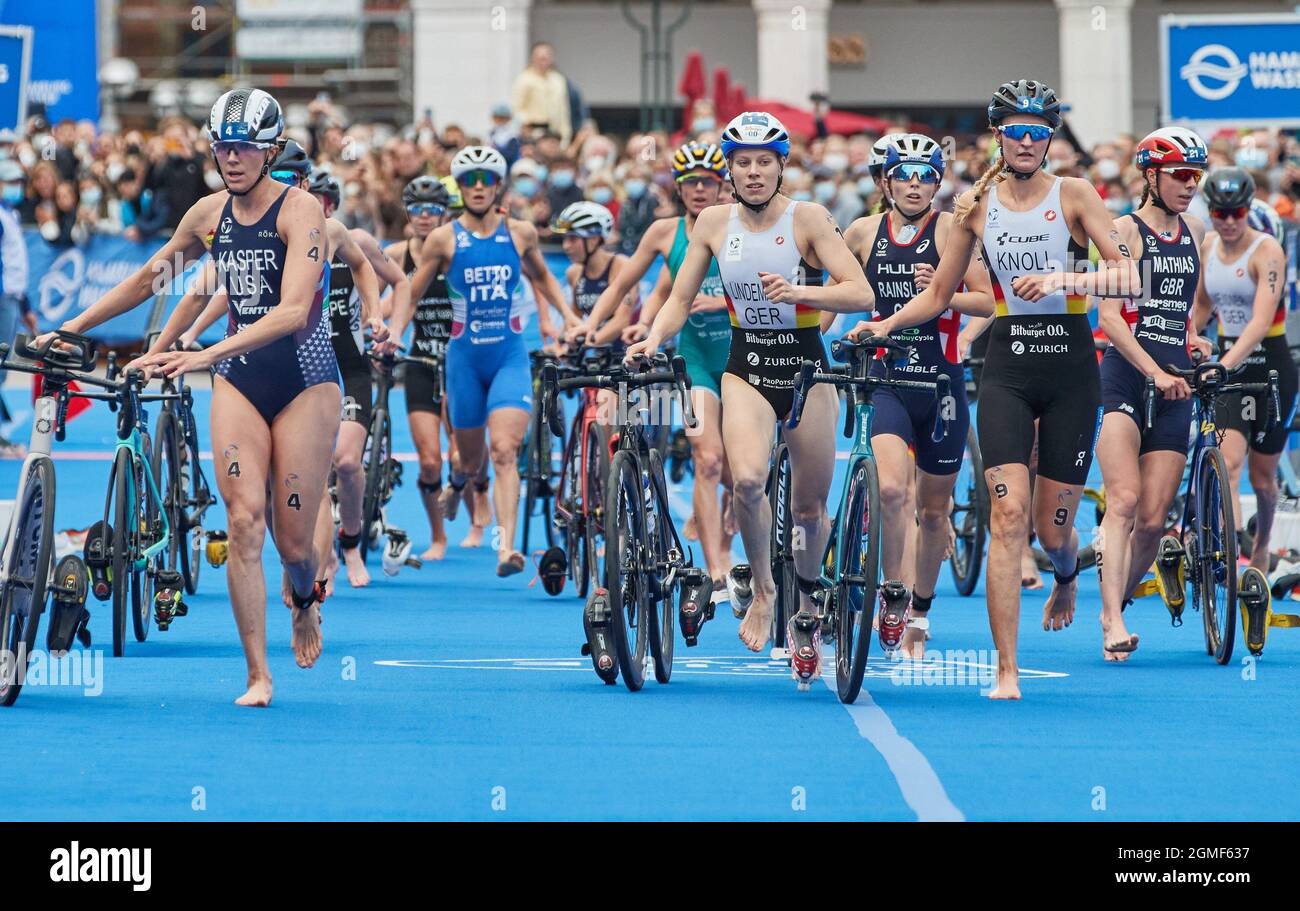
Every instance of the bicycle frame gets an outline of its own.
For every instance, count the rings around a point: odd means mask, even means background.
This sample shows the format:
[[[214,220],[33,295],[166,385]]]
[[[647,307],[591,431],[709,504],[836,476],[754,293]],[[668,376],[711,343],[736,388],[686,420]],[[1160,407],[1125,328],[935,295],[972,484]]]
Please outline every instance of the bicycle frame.
[[[823,557],[818,586],[828,590],[833,589],[844,575],[844,569],[839,565],[837,545],[845,524],[849,507],[850,481],[861,463],[868,460],[874,463],[874,453],[871,443],[871,432],[874,409],[869,393],[856,389],[852,409],[852,425],[855,429],[844,483],[841,488],[838,505],[835,512]]]
[[[15,535],[19,518],[18,505],[24,502],[30,469],[33,464],[40,461],[52,461],[51,455],[58,405],[57,399],[50,395],[43,395],[35,402],[29,449],[20,469],[18,485],[14,498],[15,507],[9,519],[0,562],[0,582],[8,582],[8,569],[16,545]],[[51,503],[46,508],[53,509],[55,504]]]
[[[117,467],[116,452],[126,449],[133,468],[127,480],[129,496],[132,504],[138,504],[144,494],[151,496],[156,505],[161,525],[161,532],[155,541],[131,559],[131,568],[136,571],[143,570],[151,560],[163,551],[170,543],[171,527],[159,488],[144,448],[144,438],[139,426],[147,419],[143,410],[136,408],[136,421],[125,438],[121,435],[123,421],[119,420],[118,437],[115,447],[114,463],[111,469],[103,519],[105,528],[110,524],[113,493]],[[142,491],[136,489],[136,472],[142,468],[147,487]],[[130,509],[129,515],[138,515],[139,509]],[[151,530],[138,530],[142,533],[151,533]]]

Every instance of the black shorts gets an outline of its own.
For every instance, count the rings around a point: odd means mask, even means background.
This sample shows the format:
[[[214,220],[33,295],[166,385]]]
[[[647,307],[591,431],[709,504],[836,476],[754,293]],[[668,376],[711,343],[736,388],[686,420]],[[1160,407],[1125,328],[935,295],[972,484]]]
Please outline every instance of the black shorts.
[[[822,370],[829,363],[818,327],[787,330],[750,330],[733,326],[731,348],[725,372],[739,377],[758,391],[771,406],[777,419],[784,419],[789,415],[793,402],[793,382],[804,360],[813,361]]]
[[[977,421],[982,457],[987,468],[1010,464],[1029,465],[1035,442],[1035,419],[1038,423],[1038,475],[1061,484],[1082,485],[1088,477],[1102,414],[1099,370],[1090,326],[1086,314],[997,318],[994,322],[980,388]]]
[[[1246,438],[1252,451],[1265,455],[1274,455],[1283,452],[1296,405],[1298,382],[1297,372],[1285,336],[1264,338],[1259,348],[1244,361],[1245,369],[1229,382],[1256,383],[1267,382],[1270,369],[1279,373],[1279,394],[1281,413],[1279,421],[1270,427],[1268,423],[1268,404],[1251,395],[1241,393],[1223,396],[1217,400],[1215,422],[1219,430],[1236,430]],[[1220,338],[1220,352],[1226,352],[1236,340],[1232,338]]]
[[[406,363],[405,368],[405,397],[407,413],[426,412],[440,416],[442,412],[445,377],[437,374],[431,367],[416,363]]]
[[[964,454],[970,418],[964,382],[953,380],[951,384],[953,415],[943,439],[935,443],[932,437],[939,405],[934,395],[919,390],[880,388],[872,396],[873,413],[871,434],[873,438],[886,434],[898,436],[913,448],[917,468],[929,474],[942,476],[955,474],[960,468]],[[894,371],[894,379],[913,378],[907,374]],[[917,375],[918,381],[931,381],[933,375]],[[962,370],[959,366],[948,372],[950,378]]]
[[[362,426],[369,427],[373,404],[373,393],[371,372],[367,361],[358,363],[340,363],[340,370],[342,377],[342,420],[359,422]]]
[[[1141,436],[1139,456],[1156,451],[1169,451],[1187,455],[1193,406],[1191,399],[1173,400],[1157,397],[1151,430],[1145,429],[1145,410],[1144,401],[1146,378],[1114,348],[1106,348],[1100,370],[1104,414],[1118,412],[1130,416],[1137,425]]]

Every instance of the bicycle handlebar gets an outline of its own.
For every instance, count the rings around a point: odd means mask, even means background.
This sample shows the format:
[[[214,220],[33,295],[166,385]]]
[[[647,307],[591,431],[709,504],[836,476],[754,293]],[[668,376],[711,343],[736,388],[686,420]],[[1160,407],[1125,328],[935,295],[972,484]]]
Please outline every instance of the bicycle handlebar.
[[[620,363],[608,366],[605,373],[582,373],[560,378],[559,373],[563,366],[554,362],[543,362],[541,376],[543,417],[555,437],[563,437],[563,417],[557,405],[558,392],[581,388],[625,389],[668,384],[673,385],[679,394],[685,426],[692,429],[698,426],[698,420],[694,412],[690,392],[692,386],[683,357],[675,356],[670,360],[662,353],[651,359],[641,359],[649,369],[637,371],[630,370]]]
[[[1245,392],[1267,394],[1266,426],[1272,427],[1281,420],[1279,376],[1277,370],[1269,370],[1267,380],[1263,382],[1245,383],[1227,383],[1229,378],[1239,375],[1246,368],[1243,363],[1229,372],[1220,362],[1211,361],[1188,368],[1180,368],[1168,363],[1163,368],[1164,372],[1185,379],[1197,397],[1211,397]],[[1154,415],[1155,384],[1153,378],[1147,377],[1146,384],[1144,408],[1146,412],[1146,428],[1150,429]]]

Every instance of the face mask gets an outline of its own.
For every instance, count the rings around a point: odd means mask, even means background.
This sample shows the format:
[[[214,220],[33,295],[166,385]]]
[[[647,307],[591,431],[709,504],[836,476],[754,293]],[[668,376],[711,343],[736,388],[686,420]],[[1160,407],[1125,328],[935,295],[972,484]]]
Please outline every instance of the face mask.
[[[215,170],[205,171],[204,180],[208,188],[215,191],[221,189],[224,185],[221,175]]]
[[[536,170],[536,177],[538,181],[545,181],[549,173],[547,166],[543,164],[538,164]]]
[[[11,150],[8,146],[0,149],[0,161],[9,160],[12,156]]]
[[[22,186],[18,184],[8,184],[3,187],[3,193],[2,198],[5,203],[16,206],[22,202],[24,196],[24,192]]]
[[[600,172],[605,169],[606,159],[602,156],[591,156],[586,159],[584,164],[586,169],[589,174]]]
[[[1119,176],[1121,170],[1118,162],[1113,159],[1106,158],[1100,159],[1097,163],[1097,175],[1104,181],[1109,181]]]
[[[797,191],[791,194],[791,199],[798,201],[812,201],[812,194],[807,191]]]
[[[1111,197],[1104,201],[1107,209],[1113,214],[1117,216],[1127,214],[1132,210],[1131,201],[1124,197]]]
[[[37,159],[34,151],[25,147],[18,154],[19,159],[23,166],[28,169],[32,168],[35,164]]]
[[[347,196],[351,197],[355,197],[360,195],[362,191],[362,187],[359,183],[351,182],[346,185],[345,191]]]
[[[47,241],[52,242],[58,239],[60,231],[57,221],[48,221],[41,225],[39,231],[42,237]]]
[[[81,197],[81,202],[83,206],[94,207],[100,203],[102,196],[102,191],[97,188],[90,188],[82,192]]]
[[[785,180],[792,182],[796,182],[801,179],[804,173],[802,169],[795,167],[789,167],[784,171]]]
[[[522,176],[514,180],[513,187],[515,191],[526,198],[532,198],[537,192],[539,188],[539,184],[536,179],[528,176]]]
[[[967,172],[968,168],[967,162],[963,160],[957,160],[953,165],[953,170],[958,177],[964,177]]]
[[[125,167],[122,163],[114,162],[107,165],[105,170],[105,174],[110,184],[115,184],[125,171]]]
[[[555,171],[551,176],[551,182],[554,187],[561,189],[565,189],[571,187],[574,183],[574,173],[570,170]]]
[[[1263,149],[1251,146],[1240,148],[1236,153],[1235,160],[1237,166],[1246,169],[1262,169],[1268,166],[1268,153]]]
[[[716,127],[716,122],[714,118],[710,117],[700,117],[694,119],[691,124],[691,130],[695,133],[713,131]]]
[[[823,156],[823,164],[828,168],[836,172],[841,172],[847,169],[848,165],[848,156],[840,153],[830,153]]]
[[[822,181],[815,184],[814,189],[814,193],[816,200],[820,203],[826,203],[833,199],[836,191],[834,183],[827,181]]]
[[[591,197],[592,201],[602,205],[609,203],[613,197],[613,191],[607,187],[599,187],[592,190]]]
[[[859,178],[856,185],[858,194],[865,198],[871,196],[875,191],[875,183],[870,177]]]
[[[629,197],[635,199],[640,198],[646,192],[647,186],[645,181],[638,179],[631,179],[625,182],[624,187]]]

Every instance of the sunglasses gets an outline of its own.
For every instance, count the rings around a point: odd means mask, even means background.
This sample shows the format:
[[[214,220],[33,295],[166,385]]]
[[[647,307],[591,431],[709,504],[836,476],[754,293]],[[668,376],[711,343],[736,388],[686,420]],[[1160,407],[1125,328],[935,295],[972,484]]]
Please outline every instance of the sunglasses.
[[[219,156],[226,156],[233,152],[239,156],[247,155],[273,148],[272,144],[261,143],[237,140],[222,140],[212,144],[213,151]]]
[[[300,175],[296,172],[291,170],[273,170],[269,173],[272,179],[283,184],[293,186],[297,185],[300,179]]]
[[[490,187],[497,185],[499,178],[495,173],[484,170],[473,170],[461,176],[457,181],[461,186],[470,188],[479,186]]]
[[[1162,168],[1160,172],[1172,177],[1176,182],[1185,183],[1192,180],[1199,180],[1203,173],[1200,169],[1190,168]]]
[[[422,216],[430,216],[439,217],[445,214],[447,210],[445,206],[431,203],[418,203],[406,206],[406,210],[409,216],[413,217]]]
[[[1249,211],[1248,207],[1225,208],[1211,208],[1210,213],[1213,218],[1221,220],[1235,219],[1240,220],[1246,218]]]
[[[1004,137],[1017,142],[1023,141],[1025,137],[1029,137],[1032,141],[1037,142],[1049,139],[1054,135],[1054,129],[1048,126],[1037,124],[1010,124],[997,127],[997,129]]]
[[[907,182],[917,179],[922,183],[931,184],[938,184],[941,180],[940,174],[933,166],[923,163],[900,163],[893,168],[888,175],[890,179],[900,179]]]
[[[681,177],[677,179],[678,186],[685,187],[689,189],[693,189],[699,187],[716,185],[721,182],[720,177],[695,174]]]

